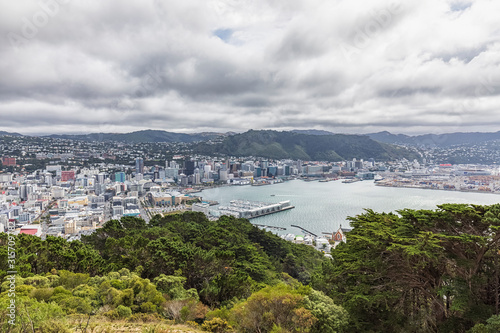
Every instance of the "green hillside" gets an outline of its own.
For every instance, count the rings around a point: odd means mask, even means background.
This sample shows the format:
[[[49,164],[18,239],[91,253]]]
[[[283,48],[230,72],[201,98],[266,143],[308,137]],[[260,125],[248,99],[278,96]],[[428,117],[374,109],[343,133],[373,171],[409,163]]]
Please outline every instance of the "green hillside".
[[[17,295],[18,322],[28,323],[31,317],[37,332],[67,332],[63,330],[50,331],[43,328],[46,322],[63,326],[71,326],[67,321],[76,315],[91,318],[101,317],[105,320],[125,320],[133,322],[146,322],[168,320],[172,323],[187,324],[213,332],[236,332],[229,327],[235,327],[237,332],[270,332],[274,325],[292,332],[322,333],[324,325],[341,328],[347,324],[347,313],[323,293],[308,286],[316,270],[329,261],[321,252],[303,244],[293,244],[254,226],[247,220],[224,216],[217,221],[209,221],[202,213],[188,213],[164,216],[155,216],[148,225],[141,219],[130,217],[109,221],[101,229],[79,241],[68,242],[62,238],[48,236],[46,240],[28,235],[10,236],[16,243],[16,263],[18,270],[15,288]],[[3,280],[0,302],[0,317],[5,318],[9,301],[8,290],[11,284],[7,278],[7,234],[0,232],[0,276]],[[3,333],[10,326],[5,322],[0,322],[0,329]],[[265,312],[282,316],[265,318]],[[12,333],[27,332],[19,326]],[[279,309],[271,304],[277,301],[280,305]],[[326,317],[320,309],[330,311]]]
[[[215,133],[208,133],[190,134],[169,132],[160,130],[144,130],[127,133],[96,133],[77,135],[50,135],[49,137],[55,138],[76,140],[89,141],[114,141],[130,143],[155,142],[180,142],[189,143],[213,139],[221,134]]]
[[[255,156],[276,159],[283,159],[288,158],[292,159],[313,160],[336,161],[357,158],[363,159],[374,158],[378,160],[388,160],[400,158],[414,159],[419,156],[405,148],[382,143],[373,140],[366,136],[337,134],[327,135],[313,135],[291,132],[282,132],[267,130],[251,131],[227,137],[220,143],[216,144],[200,143],[195,148],[195,152],[209,154],[219,153],[236,156]]]

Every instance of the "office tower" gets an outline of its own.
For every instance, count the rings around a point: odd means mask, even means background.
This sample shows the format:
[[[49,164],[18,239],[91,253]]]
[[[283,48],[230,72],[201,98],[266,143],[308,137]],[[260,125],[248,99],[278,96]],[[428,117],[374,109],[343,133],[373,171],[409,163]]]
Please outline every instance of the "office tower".
[[[142,174],[143,172],[144,166],[144,162],[143,158],[139,157],[135,160],[135,170],[137,174]]]

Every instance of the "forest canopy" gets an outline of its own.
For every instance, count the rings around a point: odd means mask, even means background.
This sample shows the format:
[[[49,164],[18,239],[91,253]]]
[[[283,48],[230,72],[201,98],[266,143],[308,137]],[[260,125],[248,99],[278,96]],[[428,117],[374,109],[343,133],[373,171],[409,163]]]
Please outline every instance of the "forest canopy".
[[[433,210],[402,210],[395,213],[380,213],[370,210],[349,219],[352,230],[347,235],[347,241],[332,250],[331,259],[309,246],[288,242],[273,234],[257,228],[247,220],[224,216],[216,221],[209,221],[203,214],[191,212],[163,217],[155,216],[148,225],[141,219],[130,217],[110,221],[90,236],[84,236],[81,241],[69,242],[61,238],[48,236],[46,240],[25,234],[16,236],[18,278],[16,291],[24,309],[19,318],[30,314],[30,309],[40,308],[45,320],[76,314],[120,319],[150,316],[182,322],[198,323],[204,330],[216,332],[438,332],[495,332],[499,324],[499,275],[500,205],[485,206],[461,204],[444,204]],[[0,273],[3,279],[0,316],[5,315],[7,266],[7,234],[0,234]]]

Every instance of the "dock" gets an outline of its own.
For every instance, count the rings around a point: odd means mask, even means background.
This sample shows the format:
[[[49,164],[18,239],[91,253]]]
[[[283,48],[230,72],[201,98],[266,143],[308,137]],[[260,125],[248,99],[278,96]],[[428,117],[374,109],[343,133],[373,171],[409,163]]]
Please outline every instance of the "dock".
[[[299,228],[300,229],[306,233],[311,235],[315,237],[319,237],[317,235],[299,226],[295,225],[290,225],[293,227]]]
[[[255,226],[264,228],[277,230],[282,231],[286,230],[287,229],[283,227],[271,226],[259,224],[257,224],[251,223]]]
[[[243,200],[232,200],[229,206],[220,206],[219,211],[221,215],[229,215],[234,216],[238,218],[245,218],[250,219],[271,214],[295,208],[290,203],[290,201],[284,201],[277,203],[270,203],[258,202]]]

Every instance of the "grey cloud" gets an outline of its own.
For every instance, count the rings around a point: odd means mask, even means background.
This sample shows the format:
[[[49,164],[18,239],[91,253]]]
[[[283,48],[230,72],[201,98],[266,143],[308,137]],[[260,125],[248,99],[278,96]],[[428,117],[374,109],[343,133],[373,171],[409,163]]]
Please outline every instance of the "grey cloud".
[[[422,94],[432,94],[436,95],[436,94],[440,93],[441,89],[440,87],[401,87],[401,88],[389,90],[382,90],[378,92],[379,96],[387,98],[394,98],[413,95]]]
[[[315,128],[363,132],[367,129],[415,128],[421,131],[461,127],[488,130],[500,121],[495,113],[500,91],[500,68],[498,64],[500,23],[494,17],[500,6],[494,2],[482,3],[452,2],[442,6],[431,0],[405,2],[403,6],[391,13],[393,3],[388,0],[378,0],[368,4],[359,0],[352,1],[300,0],[270,4],[263,0],[252,2],[191,1],[183,2],[150,0],[70,1],[63,5],[18,48],[9,43],[10,32],[23,36],[23,24],[33,24],[33,17],[42,9],[36,2],[23,4],[0,0],[3,9],[0,15],[0,130],[21,132],[64,131],[120,131],[149,128],[188,131],[219,129],[240,131],[249,128]],[[435,29],[425,29],[428,15],[435,23]],[[348,54],[339,46],[343,43],[349,47]]]
[[[487,50],[487,45],[482,45],[478,47],[473,47],[469,49],[466,49],[460,50],[456,52],[450,53],[446,53],[439,55],[435,55],[436,58],[439,58],[446,62],[448,62],[452,59],[456,59],[465,63],[468,63],[481,54],[485,51]]]

